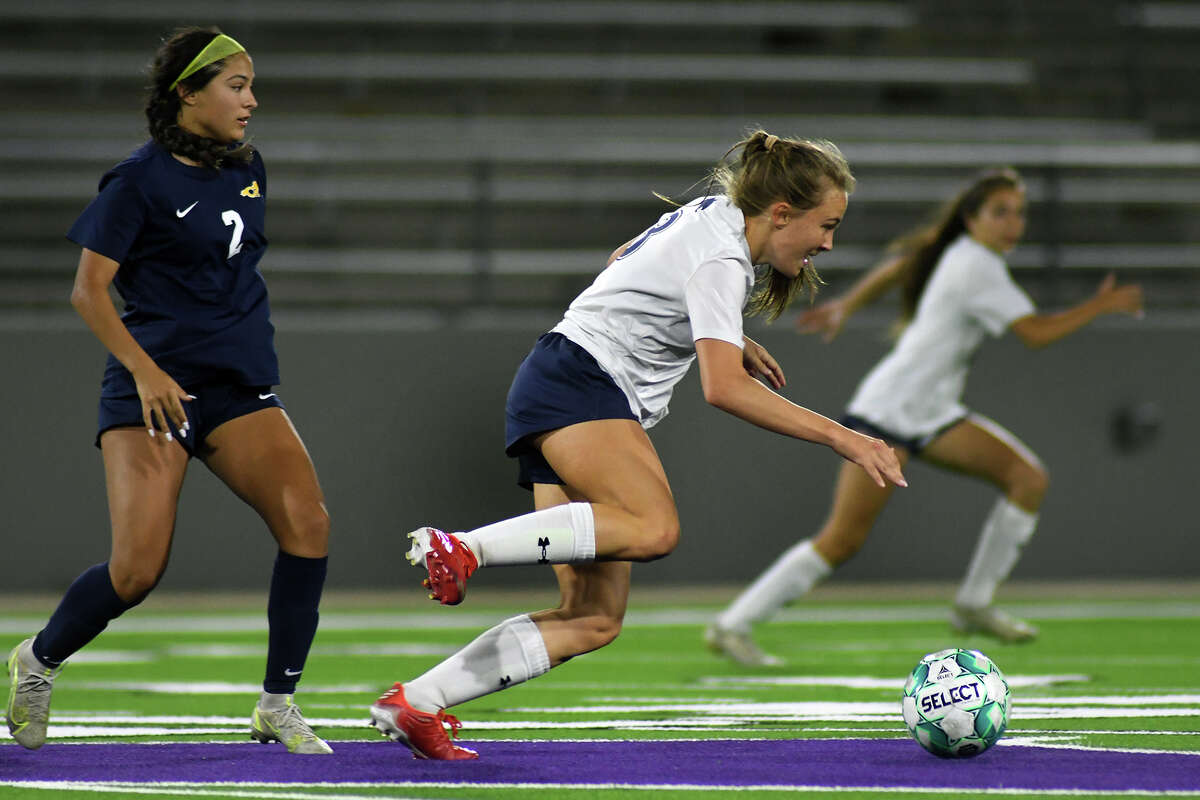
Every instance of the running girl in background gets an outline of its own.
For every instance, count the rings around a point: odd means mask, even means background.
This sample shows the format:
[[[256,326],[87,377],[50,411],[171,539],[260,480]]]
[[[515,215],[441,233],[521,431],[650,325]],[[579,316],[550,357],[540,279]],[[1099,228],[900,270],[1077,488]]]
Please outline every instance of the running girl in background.
[[[952,612],[952,625],[961,632],[981,632],[1010,642],[1035,638],[1036,628],[993,607],[994,592],[1016,563],[1020,550],[1034,531],[1049,478],[1045,468],[1031,450],[998,424],[963,407],[961,398],[972,357],[987,335],[998,336],[1010,329],[1030,348],[1042,347],[1074,332],[1104,313],[1140,313],[1143,295],[1137,285],[1118,286],[1109,275],[1091,299],[1059,313],[1037,314],[1028,296],[1014,283],[1003,257],[1021,240],[1025,226],[1025,191],[1019,175],[1010,168],[984,173],[943,208],[933,224],[902,236],[888,249],[893,255],[858,281],[845,296],[824,303],[800,317],[800,329],[834,338],[850,315],[897,285],[903,286],[903,319],[907,324],[892,351],[861,381],[842,423],[890,442],[904,464],[911,457],[989,482],[1003,493],[986,519]],[[808,591],[859,550],[891,494],[891,487],[863,479],[856,469],[840,469],[829,516],[816,536],[791,547],[706,629],[706,642],[715,650],[747,665],[775,665],[781,660],[763,652],[751,639],[751,624],[770,618],[778,609]]]
[[[312,732],[292,698],[317,627],[319,601],[326,572],[329,518],[313,464],[272,387],[279,379],[266,287],[257,266],[266,248],[264,209],[267,185],[262,158],[243,138],[256,103],[252,60],[241,45],[214,28],[180,30],[159,48],[152,69],[152,84],[145,108],[151,139],[101,178],[99,193],[67,234],[82,248],[71,303],[110,353],[102,385],[96,443],[103,456],[112,531],[111,559],[84,571],[73,583],[41,632],[16,646],[7,660],[12,683],[7,709],[8,727],[21,746],[36,750],[45,740],[52,684],[68,658],[151,592],[167,567],[180,491],[191,456],[195,456],[262,517],[279,546],[270,588],[268,656],[263,691],[252,715],[251,736],[260,741],[281,741],[293,753],[331,753],[329,746]],[[126,303],[120,318],[108,292],[111,283]]]
[[[783,398],[755,378],[780,389],[785,376],[773,357],[742,333],[743,307],[777,318],[797,292],[816,280],[810,258],[830,249],[855,180],[840,152],[830,143],[786,139],[759,130],[733,147],[741,153],[736,167],[718,166],[712,175],[724,194],[701,197],[666,214],[642,235],[618,248],[594,283],[573,301],[561,322],[539,340],[516,374],[507,402],[507,453],[519,460],[519,484],[532,489],[536,512],[456,535],[429,528],[414,530],[409,560],[428,569],[430,595],[446,605],[461,602],[467,578],[479,567],[539,563],[553,565],[562,594],[559,607],[505,620],[415,680],[396,684],[369,709],[375,726],[425,759],[477,758],[476,752],[451,743],[442,724],[460,725],[445,709],[537,676],[575,656],[605,646],[620,633],[634,561],[651,561],[670,554],[680,537],[679,519],[667,478],[646,430],[665,416],[673,388],[696,359],[707,402],[769,431],[830,446],[875,486],[904,483],[895,455],[882,441],[853,431]]]

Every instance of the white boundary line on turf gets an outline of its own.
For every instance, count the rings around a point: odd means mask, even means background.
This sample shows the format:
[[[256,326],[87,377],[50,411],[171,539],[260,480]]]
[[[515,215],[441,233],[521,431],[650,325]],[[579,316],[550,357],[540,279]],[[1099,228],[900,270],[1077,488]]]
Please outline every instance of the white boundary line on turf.
[[[1189,601],[1156,600],[1143,602],[1131,601],[1037,603],[1010,603],[1024,615],[1037,619],[1137,619],[1193,617],[1200,616],[1200,603]],[[488,627],[503,615],[499,612],[478,612],[449,615],[427,612],[398,611],[394,612],[330,612],[322,614],[321,625],[322,630],[381,630],[475,628]],[[266,631],[267,623],[264,613],[256,612],[219,614],[146,614],[122,617],[112,622],[108,629],[118,633],[211,632],[215,633]],[[900,622],[944,621],[948,614],[947,605],[935,604],[810,607],[786,609],[777,614],[776,620],[786,622]],[[663,608],[628,611],[624,624],[626,628],[705,624],[712,619],[712,609]],[[0,620],[0,634],[25,634],[44,623],[44,616],[12,616]]]
[[[298,787],[313,789],[331,788],[390,789],[489,789],[558,790],[690,791],[703,792],[799,792],[915,794],[922,793],[963,795],[974,794],[1010,796],[1200,797],[1200,790],[1109,790],[947,787],[930,786],[917,787],[811,785],[747,785],[743,786],[680,784],[573,783],[499,783],[434,781],[289,783],[285,786],[279,784],[219,782],[195,783],[164,782],[160,783],[55,781],[0,781],[0,786],[64,791],[68,790],[190,796],[215,796],[265,798],[294,798],[298,800],[380,800],[401,800],[385,795],[300,794],[293,790]]]
[[[734,675],[730,676],[702,676],[698,680],[702,687],[739,688],[750,686],[784,686],[833,687],[869,690],[873,689],[894,690],[904,687],[904,679],[884,678],[856,675],[830,676],[807,676],[785,675],[776,676]],[[1078,673],[1063,674],[1016,674],[1005,677],[1007,682],[1012,688],[1044,687],[1062,683],[1087,683],[1092,680],[1089,675]],[[708,697],[707,702],[720,702]],[[1200,704],[1200,694],[1195,700]]]
[[[1139,754],[1188,756],[1200,759],[1200,751],[1172,750],[1161,750],[1142,748],[1111,747],[1075,744],[1069,744],[1037,741],[1027,742],[1001,739],[997,744],[1037,747],[1048,749],[1071,750],[1105,753]]]
[[[904,678],[882,678],[858,675],[826,676],[772,676],[734,675],[730,676],[702,676],[698,678],[699,685],[691,688],[706,691],[726,691],[765,687],[790,686],[836,687],[849,689],[902,691]],[[221,681],[92,681],[75,684],[77,688],[95,690],[120,690],[167,694],[256,694],[261,687],[258,683]],[[1092,679],[1086,674],[1014,674],[1006,678],[1012,688],[1042,688],[1064,683],[1088,683]],[[362,694],[374,696],[379,690],[378,685],[362,683],[306,685],[303,690],[309,694]],[[630,684],[613,686],[595,685],[561,686],[557,688],[648,690],[663,689],[663,685],[646,685]],[[1178,702],[1191,696],[1200,705],[1200,695],[1161,695],[1159,702]],[[1148,696],[1136,696],[1122,701],[1129,704],[1154,702]],[[743,702],[739,699],[706,698],[707,703],[730,702]],[[1046,702],[1084,702],[1084,698],[1057,698]],[[645,703],[647,698],[616,698],[623,703],[634,699]]]
[[[1148,735],[1171,736],[1195,736],[1200,735],[1200,731],[1187,731],[1163,729],[1126,730],[1114,729],[1105,730],[1100,729],[1038,729],[1040,730],[1017,731],[1016,736],[1026,733],[1040,735]],[[1010,728],[1007,735],[1015,735]],[[857,730],[859,729],[848,728],[844,730]]]

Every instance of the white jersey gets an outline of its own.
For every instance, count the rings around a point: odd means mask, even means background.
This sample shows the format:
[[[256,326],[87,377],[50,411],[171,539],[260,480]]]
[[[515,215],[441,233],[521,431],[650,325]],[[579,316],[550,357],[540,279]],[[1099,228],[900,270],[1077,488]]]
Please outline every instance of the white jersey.
[[[890,353],[862,380],[847,409],[850,414],[864,419],[894,435],[917,439],[933,434],[968,413],[961,401],[970,362],[986,334],[999,337],[1013,321],[1034,312],[1034,304],[1012,278],[1002,257],[965,234],[947,247],[934,269],[923,292],[913,318]]]
[[[553,328],[587,351],[623,391],[636,418],[648,429],[666,416],[673,389],[695,359],[695,339],[713,338],[743,347],[742,313],[754,285],[755,275],[745,234],[744,215],[725,195],[699,198],[661,217],[657,224],[645,231],[572,302],[560,323]]]

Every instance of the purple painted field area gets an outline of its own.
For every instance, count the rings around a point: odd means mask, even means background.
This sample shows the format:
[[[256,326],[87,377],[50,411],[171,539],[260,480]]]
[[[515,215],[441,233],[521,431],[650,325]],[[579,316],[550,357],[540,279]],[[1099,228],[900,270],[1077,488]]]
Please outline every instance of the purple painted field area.
[[[389,742],[333,742],[333,756],[291,756],[279,745],[178,743],[174,744],[52,744],[32,753],[13,745],[0,746],[0,780],[253,782],[390,782],[453,781],[499,783],[635,784],[868,786],[1107,790],[1200,790],[1200,755],[1111,753],[1023,746],[1001,746],[972,760],[944,761],[928,755],[910,741],[821,740],[721,741],[692,742],[480,742],[472,745],[482,754],[479,761],[447,763],[413,760],[406,749]]]

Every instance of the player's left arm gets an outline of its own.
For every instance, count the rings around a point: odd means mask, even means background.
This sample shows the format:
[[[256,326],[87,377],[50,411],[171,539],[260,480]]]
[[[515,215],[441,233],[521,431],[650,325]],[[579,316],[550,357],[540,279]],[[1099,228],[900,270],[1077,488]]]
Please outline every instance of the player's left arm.
[[[695,341],[702,387],[706,401],[718,408],[762,428],[784,435],[828,446],[844,458],[860,466],[876,484],[882,487],[888,482],[901,486],[906,486],[899,462],[893,450],[880,440],[857,433],[822,415],[793,403],[750,376],[744,367],[741,348],[727,341],[710,338],[702,338]]]

